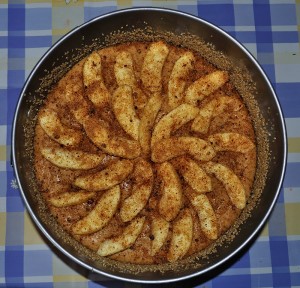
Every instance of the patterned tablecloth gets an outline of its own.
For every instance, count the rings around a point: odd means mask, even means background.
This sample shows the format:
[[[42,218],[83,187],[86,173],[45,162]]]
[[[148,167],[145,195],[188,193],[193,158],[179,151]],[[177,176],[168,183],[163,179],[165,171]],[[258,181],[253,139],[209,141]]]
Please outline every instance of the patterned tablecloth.
[[[98,275],[91,274],[63,258],[41,235],[34,226],[23,204],[10,163],[11,137],[12,121],[16,104],[22,87],[31,70],[46,50],[62,36],[73,28],[96,16],[122,8],[144,6],[152,6],[173,8],[199,16],[219,26],[243,43],[257,59],[269,77],[278,95],[286,121],[288,136],[288,159],[286,175],[278,201],[270,219],[261,234],[242,257],[228,263],[225,268],[212,275],[192,279],[181,284],[184,287],[300,287],[300,127],[300,53],[299,49],[300,13],[300,0],[252,0],[146,1],[103,1],[59,0],[49,1],[27,0],[0,0],[0,7],[0,287],[139,287],[143,285],[114,281]]]

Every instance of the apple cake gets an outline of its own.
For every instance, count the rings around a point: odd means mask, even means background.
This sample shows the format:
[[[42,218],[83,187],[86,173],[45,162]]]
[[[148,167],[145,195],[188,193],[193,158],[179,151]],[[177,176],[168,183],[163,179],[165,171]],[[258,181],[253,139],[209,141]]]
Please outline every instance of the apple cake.
[[[38,113],[34,144],[34,168],[40,191],[51,214],[63,229],[78,242],[101,256],[127,263],[140,264],[152,264],[173,263],[202,251],[211,245],[235,223],[246,204],[252,189],[256,168],[256,141],[254,128],[246,104],[231,80],[230,72],[217,68],[197,52],[162,41],[122,43],[96,50],[72,67],[50,92]]]

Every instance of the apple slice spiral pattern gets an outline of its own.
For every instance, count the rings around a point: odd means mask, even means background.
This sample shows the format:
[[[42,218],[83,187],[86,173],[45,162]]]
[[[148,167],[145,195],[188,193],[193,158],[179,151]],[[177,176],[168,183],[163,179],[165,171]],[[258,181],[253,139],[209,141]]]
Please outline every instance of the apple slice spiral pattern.
[[[146,252],[150,258],[160,255],[162,248],[165,252],[165,262],[174,262],[190,255],[196,238],[196,233],[200,233],[208,241],[214,241],[221,234],[219,214],[212,195],[215,185],[221,186],[232,207],[241,210],[245,207],[248,195],[242,179],[229,164],[222,163],[222,158],[227,152],[247,158],[255,153],[255,143],[249,136],[237,131],[226,131],[226,126],[216,133],[211,133],[210,128],[224,111],[238,113],[243,107],[243,102],[235,97],[216,92],[230,81],[229,72],[215,70],[191,82],[189,78],[195,67],[195,55],[190,51],[180,54],[170,70],[168,84],[163,84],[164,66],[168,62],[169,46],[161,41],[148,44],[139,73],[135,69],[135,60],[130,49],[116,50],[112,69],[116,85],[113,89],[106,86],[104,74],[105,65],[102,61],[103,54],[94,52],[86,58],[82,68],[83,85],[67,88],[66,95],[67,106],[80,128],[74,129],[61,122],[57,113],[50,109],[42,109],[39,115],[39,124],[49,139],[50,146],[41,147],[41,154],[50,164],[65,170],[77,170],[71,188],[76,191],[64,190],[49,197],[49,204],[59,209],[85,204],[92,199],[97,199],[92,209],[71,225],[70,233],[74,235],[90,235],[106,229],[112,221],[119,223],[121,228],[98,243],[97,254],[107,257],[126,255],[148,234],[151,240]],[[80,145],[83,137],[98,149],[93,152],[80,151]],[[107,114],[94,114],[93,109],[106,109]],[[117,125],[119,129],[112,129],[112,125]]]

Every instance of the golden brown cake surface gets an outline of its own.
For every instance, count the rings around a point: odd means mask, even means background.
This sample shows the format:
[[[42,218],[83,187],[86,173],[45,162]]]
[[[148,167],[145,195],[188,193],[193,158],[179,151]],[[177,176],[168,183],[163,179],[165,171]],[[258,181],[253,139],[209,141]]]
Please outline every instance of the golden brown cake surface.
[[[66,231],[82,244],[102,256],[129,263],[150,264],[174,262],[205,249],[233,225],[245,206],[254,180],[256,165],[256,152],[255,135],[249,113],[242,99],[230,80],[230,73],[219,70],[195,52],[158,41],[151,43],[135,42],[108,47],[92,53],[73,67],[50,93],[38,115],[35,137],[35,171],[40,190],[52,214]]]

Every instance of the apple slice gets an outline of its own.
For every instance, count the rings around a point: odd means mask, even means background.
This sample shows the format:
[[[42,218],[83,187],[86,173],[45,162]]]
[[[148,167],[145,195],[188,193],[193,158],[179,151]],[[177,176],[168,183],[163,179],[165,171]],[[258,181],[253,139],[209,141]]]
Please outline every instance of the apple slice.
[[[168,84],[168,103],[171,110],[175,108],[181,104],[183,100],[185,87],[186,85],[186,81],[190,71],[193,69],[193,65],[195,60],[194,56],[192,52],[185,52],[175,63],[173,68],[171,74]]]
[[[181,104],[181,105],[174,109],[170,112],[161,118],[154,128],[153,134],[152,135],[151,144],[152,148],[154,144],[159,141],[163,139],[168,138],[171,136],[171,132],[175,131],[185,124],[194,119],[197,115],[199,111],[199,109],[191,105],[187,104]]]
[[[143,113],[140,121],[139,130],[139,142],[142,149],[142,151],[144,155],[148,155],[150,152],[150,145],[152,133],[152,129],[154,125],[155,121],[155,120],[160,109],[162,104],[162,98],[160,94],[158,93],[154,93],[148,101],[143,111]]]
[[[198,101],[200,101],[205,97],[209,95],[218,89],[222,86],[229,80],[229,76],[227,72],[223,71],[217,70],[202,77],[197,80],[187,88],[185,97],[185,101],[190,104],[196,106],[198,105]]]
[[[107,225],[116,212],[121,196],[120,187],[117,185],[103,193],[100,199],[92,211],[83,218],[77,222],[72,226],[72,232],[75,234],[84,235],[93,233],[100,230]]]
[[[105,107],[105,106],[109,105],[110,99],[110,94],[107,88],[104,83],[102,75],[102,65],[101,56],[97,52],[93,52],[86,60],[83,67],[83,80],[85,88],[85,92],[90,100],[96,107],[101,108]]]
[[[155,143],[152,148],[152,161],[160,163],[170,160],[176,157],[181,156],[185,154],[188,154],[197,160],[204,161],[208,161],[212,159],[216,154],[214,150],[210,144],[206,141],[202,139],[195,137],[171,137],[169,138],[163,139]]]
[[[203,165],[203,167],[206,171],[208,173],[214,174],[217,179],[222,182],[225,187],[226,190],[231,201],[237,208],[242,209],[245,207],[246,203],[246,193],[242,183],[239,179],[238,177],[232,170],[225,166],[221,164],[212,162],[208,162]]]
[[[168,55],[169,51],[168,47],[161,41],[154,43],[150,45],[146,53],[142,67],[141,74],[141,78],[143,85],[146,89],[150,91],[150,93],[161,92],[162,86],[162,70],[166,59]]]
[[[116,57],[114,68],[114,72],[118,86],[122,86],[125,85],[132,86],[130,87],[136,86],[136,81],[134,73],[133,61],[132,57],[130,53],[126,51],[121,51]]]
[[[117,88],[114,93],[112,99],[112,107],[116,118],[119,123],[126,133],[128,133],[134,140],[138,140],[139,130],[140,121],[135,112],[134,103],[132,95],[132,88],[127,85],[122,85]]]
[[[104,158],[104,154],[99,155],[90,153],[84,152],[80,150],[68,150],[67,148],[55,147],[51,148],[49,147],[41,148],[41,154],[49,161],[56,166],[67,169],[82,170],[86,170],[91,169],[96,167],[101,163]]]
[[[175,167],[183,177],[184,179],[195,192],[200,193],[204,193],[208,192],[212,190],[212,186],[211,179],[201,167],[193,160],[187,157],[178,157],[171,163],[173,163]]]
[[[104,240],[100,245],[98,249],[97,253],[102,256],[108,256],[124,250],[128,248],[133,245],[138,237],[142,231],[145,220],[145,217],[134,218],[130,223],[124,230],[121,234],[115,237]]]
[[[173,232],[171,241],[168,253],[167,258],[169,262],[173,262],[184,257],[188,251],[190,247],[192,242],[193,232],[193,221],[192,216],[190,211],[187,207],[179,214],[178,218],[174,221],[173,226]]]
[[[238,133],[218,133],[208,136],[208,140],[212,145],[216,151],[231,151],[235,152],[246,153],[250,151],[255,148],[255,146],[253,142],[246,136]]]
[[[110,129],[109,125],[103,120],[97,119],[93,117],[87,117],[84,122],[84,128],[87,135],[92,142],[104,152],[111,155],[129,159],[133,159],[139,156],[141,152],[141,148],[138,141],[133,140],[120,137],[114,135]]]
[[[90,192],[83,190],[76,192],[65,192],[49,196],[49,203],[54,206],[57,207],[66,207],[81,204],[92,198],[96,196],[96,192]]]
[[[205,194],[197,194],[199,195],[194,195],[190,198],[191,202],[198,214],[199,219],[201,228],[207,238],[213,240],[217,239],[218,235],[218,230],[217,219],[214,211],[208,198]]]
[[[161,248],[164,244],[167,238],[169,231],[170,223],[163,218],[159,216],[158,217],[154,217],[152,220],[151,227],[151,233],[153,237],[153,239],[151,243],[151,253],[150,251],[151,256],[154,256]]]
[[[205,105],[201,108],[200,107],[199,113],[195,119],[194,120],[191,127],[192,130],[197,132],[204,133],[204,134],[208,132],[211,121],[213,118],[221,114],[228,109],[228,111],[236,112],[240,110],[243,106],[241,102],[241,101],[236,98],[227,96],[222,96],[212,100]]]
[[[136,163],[132,176],[134,182],[132,189],[132,193],[129,197],[125,199],[120,209],[120,216],[123,222],[127,222],[132,220],[146,205],[150,195],[152,191],[153,181],[153,174],[152,167],[150,163],[143,159],[139,159]]]
[[[81,141],[83,137],[82,132],[78,130],[66,126],[66,125],[62,124],[57,113],[53,110],[48,108],[43,108],[40,112],[38,117],[39,123],[46,134],[53,140],[62,145],[70,147],[74,147],[78,146]]]
[[[182,205],[182,190],[181,183],[176,171],[171,163],[165,162],[158,166],[157,172],[162,181],[162,196],[159,202],[158,206],[159,212],[167,221],[171,221],[176,217],[180,210]]]
[[[98,172],[92,174],[84,175],[77,177],[74,182],[74,185],[83,189],[90,191],[100,191],[109,189],[120,183],[132,172],[133,168],[133,164],[130,160],[123,159],[116,162],[110,165],[106,168]]]

